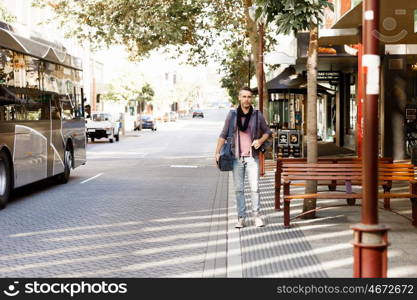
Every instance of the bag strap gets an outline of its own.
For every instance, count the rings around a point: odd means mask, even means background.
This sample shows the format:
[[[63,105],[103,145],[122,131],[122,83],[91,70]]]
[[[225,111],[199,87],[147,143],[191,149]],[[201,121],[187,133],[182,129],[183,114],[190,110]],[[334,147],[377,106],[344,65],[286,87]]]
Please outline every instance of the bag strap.
[[[258,131],[258,125],[259,127],[258,120],[258,116],[259,110],[257,110],[255,111],[256,117],[256,126],[255,135],[255,139],[258,139],[259,138]]]
[[[234,110],[232,110],[230,111],[232,115],[231,116],[229,123],[229,125],[227,137],[228,142],[230,142],[229,139],[232,138],[234,129],[236,113]]]
[[[240,130],[238,127],[237,131],[238,143],[238,155],[239,159],[241,156],[242,151],[241,153],[241,147],[240,134]],[[237,119],[236,122],[237,124]]]

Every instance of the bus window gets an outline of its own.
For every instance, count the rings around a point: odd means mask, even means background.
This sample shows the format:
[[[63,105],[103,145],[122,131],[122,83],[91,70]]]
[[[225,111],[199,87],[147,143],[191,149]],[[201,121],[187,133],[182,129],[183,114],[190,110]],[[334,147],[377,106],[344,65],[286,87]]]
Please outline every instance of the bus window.
[[[49,103],[43,96],[40,90],[38,89],[25,89],[25,97],[27,100],[26,104],[27,114],[27,120],[49,120],[49,114],[48,116],[49,108]]]
[[[60,103],[61,101],[62,109],[62,119],[65,120],[71,120],[75,118],[75,112],[74,107],[70,98],[66,96],[61,96]]]
[[[39,67],[40,62],[39,59],[34,58],[29,56],[25,56],[26,66],[26,82],[25,87],[35,89],[40,89]]]
[[[12,59],[13,61],[13,54],[10,50],[0,49],[0,84],[10,85],[13,86],[14,79],[13,66]]]
[[[51,108],[51,116],[52,120],[60,120],[61,118],[61,110],[60,103],[55,95],[52,95]]]
[[[27,110],[27,115],[26,120],[34,121],[37,120],[41,120],[42,114],[42,110],[41,106],[35,103],[31,102],[32,103],[28,103]]]

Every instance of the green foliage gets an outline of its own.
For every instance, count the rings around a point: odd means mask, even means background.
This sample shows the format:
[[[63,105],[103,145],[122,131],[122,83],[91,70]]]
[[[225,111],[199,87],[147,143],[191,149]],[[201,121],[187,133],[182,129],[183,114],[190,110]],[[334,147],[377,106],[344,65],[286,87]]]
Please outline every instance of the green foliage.
[[[164,49],[175,57],[184,54],[188,55],[188,63],[195,64],[207,64],[211,58],[222,63],[222,72],[227,75],[221,83],[229,90],[229,94],[234,95],[237,86],[241,85],[247,75],[237,75],[246,63],[242,57],[248,56],[237,51],[237,45],[242,44],[242,51],[247,51],[249,43],[249,35],[244,7],[252,5],[253,0],[241,0],[237,1],[223,0],[87,0],[80,1],[74,0],[61,0],[52,5],[57,19],[66,30],[69,36],[77,37],[80,41],[89,40],[93,46],[99,47],[114,44],[120,44],[126,46],[132,60],[138,60],[146,56],[154,50]],[[33,0],[36,6],[51,6],[51,0]],[[268,33],[266,39],[266,50],[276,42]]]
[[[16,19],[16,17],[10,14],[4,6],[4,4],[0,2],[0,21],[8,23],[10,22],[14,22]]]
[[[250,52],[247,46],[244,45],[244,39],[239,42],[234,43],[228,50],[224,58],[221,63],[222,65],[221,71],[223,75],[221,82],[221,86],[227,90],[230,97],[232,103],[236,105],[238,102],[238,92],[243,86],[248,86],[249,74],[251,78],[255,73],[255,69],[254,62],[249,62],[250,56]]]
[[[326,0],[257,0],[259,7],[257,14],[258,18],[263,13],[265,13],[267,18],[268,23],[272,22],[276,24],[279,33],[288,34],[310,29],[313,24],[318,25],[322,23],[323,19],[323,12],[325,8],[333,9],[333,4]]]
[[[146,56],[152,51],[169,46],[175,55],[181,54],[185,51],[190,54],[191,61],[207,62],[208,49],[219,35],[226,30],[237,33],[242,27],[241,19],[244,15],[239,9],[241,4],[226,0],[142,0],[138,1],[132,0],[61,0],[56,2],[52,6],[58,20],[69,36],[77,37],[81,41],[88,40],[97,47],[114,44],[120,44],[125,46],[131,54],[131,58],[136,60]],[[51,6],[51,0],[33,0],[35,6]]]
[[[143,84],[132,75],[127,73],[120,77],[116,79],[110,84],[106,88],[107,92],[102,95],[102,99],[106,101],[127,101],[131,100],[142,101],[146,103],[152,102],[155,93],[152,87],[148,82]]]
[[[139,100],[145,102],[145,103],[152,102],[153,98],[155,94],[154,90],[153,89],[149,83],[145,83],[141,89],[141,94],[140,92]]]

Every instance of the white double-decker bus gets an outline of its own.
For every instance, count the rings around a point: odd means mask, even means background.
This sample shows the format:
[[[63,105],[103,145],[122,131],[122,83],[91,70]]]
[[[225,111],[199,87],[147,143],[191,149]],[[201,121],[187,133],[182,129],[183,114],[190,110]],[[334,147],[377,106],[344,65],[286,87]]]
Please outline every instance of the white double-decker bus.
[[[63,47],[35,37],[25,38],[13,32],[12,28],[4,23],[0,23],[0,208],[5,206],[13,189],[50,177],[55,176],[64,184],[68,181],[71,169],[86,163],[86,154],[85,121],[83,117],[82,72],[81,60],[66,53]]]

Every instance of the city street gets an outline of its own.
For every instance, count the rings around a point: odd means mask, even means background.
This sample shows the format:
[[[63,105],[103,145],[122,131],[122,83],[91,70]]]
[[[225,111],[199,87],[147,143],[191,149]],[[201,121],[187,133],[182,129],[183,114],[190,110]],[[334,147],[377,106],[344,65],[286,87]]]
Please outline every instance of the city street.
[[[79,278],[121,278],[193,278],[417,278],[417,19],[416,1],[348,0],[142,1],[120,0],[0,0],[0,275],[8,281],[3,294],[14,296],[22,291],[16,285],[25,278],[66,278],[67,282]],[[302,292],[303,287],[323,287],[323,282],[309,280],[282,290],[276,286],[270,292],[259,285],[247,293],[241,289],[233,296],[262,297],[257,291],[277,294],[342,295],[381,294],[365,281],[356,283],[358,290]],[[231,106],[237,111],[230,119],[228,141],[221,151],[233,172],[220,172],[215,162],[217,141]],[[225,288],[201,288],[197,290],[224,293]],[[178,291],[190,291],[177,285]],[[166,286],[161,292],[174,290]]]
[[[176,122],[161,123],[157,132],[147,131],[129,133],[121,138],[120,142],[112,144],[103,139],[87,145],[87,164],[72,171],[70,182],[64,185],[57,185],[51,178],[16,190],[12,200],[4,210],[0,211],[0,276],[6,277],[202,277],[208,262],[207,250],[216,198],[227,202],[227,187],[228,177],[217,170],[213,159],[214,147],[228,109],[205,110],[205,119],[187,117]],[[226,221],[218,223],[226,228]]]

